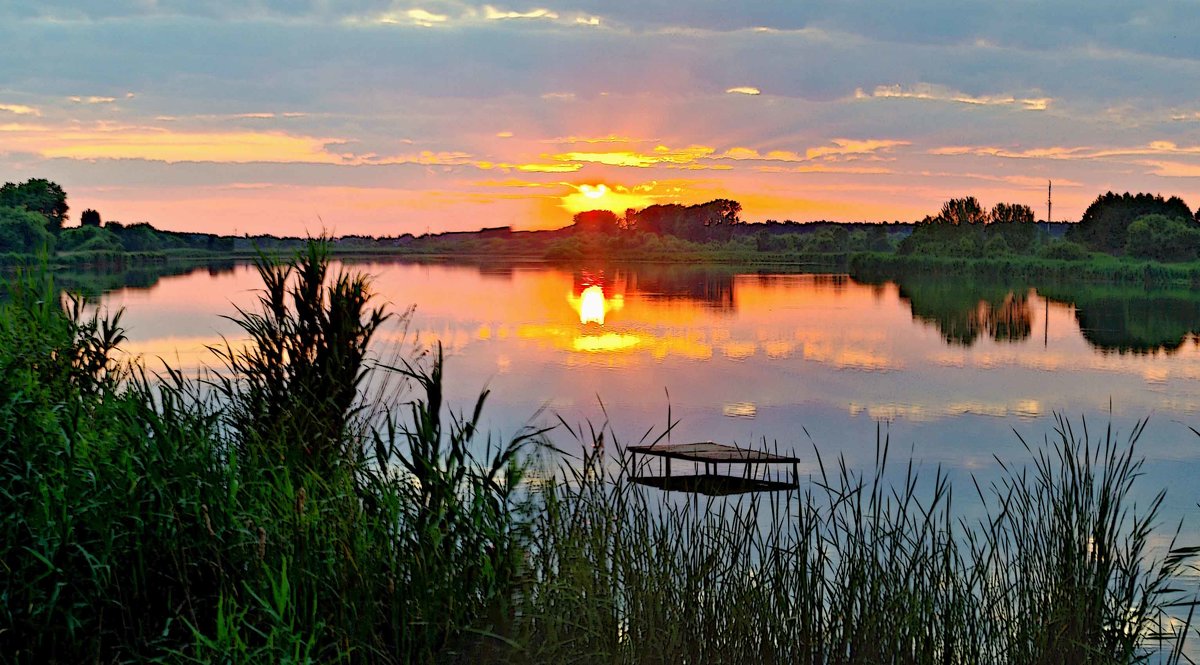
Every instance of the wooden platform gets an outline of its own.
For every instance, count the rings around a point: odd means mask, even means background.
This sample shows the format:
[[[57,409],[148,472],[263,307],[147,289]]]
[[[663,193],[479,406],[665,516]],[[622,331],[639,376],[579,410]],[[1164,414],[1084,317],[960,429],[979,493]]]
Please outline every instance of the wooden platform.
[[[746,464],[774,464],[799,463],[799,458],[712,442],[698,442],[685,444],[642,446],[628,446],[627,450],[632,453],[659,456],[672,459],[705,463]]]
[[[712,442],[699,442],[686,444],[639,446],[629,446],[625,449],[631,456],[644,455],[660,457],[658,472],[664,475],[650,476],[637,475],[644,465],[633,463],[631,480],[636,483],[668,491],[679,491],[717,496],[745,493],[796,489],[799,485],[798,458],[774,453]],[[758,473],[756,465],[791,464],[791,482],[771,479],[768,473]],[[702,473],[673,475],[672,461],[691,462],[695,465],[703,465]],[[720,465],[743,465],[743,472],[719,474]]]
[[[702,494],[709,496],[725,496],[748,493],[790,490],[796,489],[795,483],[715,474],[702,474],[700,475],[653,476],[636,476],[631,478],[632,482],[666,491],[678,491]]]

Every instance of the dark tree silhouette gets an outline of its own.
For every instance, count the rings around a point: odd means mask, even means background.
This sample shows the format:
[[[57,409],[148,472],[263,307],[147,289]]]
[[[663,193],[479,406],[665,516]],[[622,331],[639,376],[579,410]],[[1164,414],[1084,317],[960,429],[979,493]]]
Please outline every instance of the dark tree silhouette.
[[[612,235],[619,231],[619,224],[616,214],[608,210],[593,210],[578,213],[574,216],[572,229],[576,232],[592,232]]]
[[[1079,223],[1068,232],[1068,239],[1081,243],[1094,250],[1117,254],[1124,250],[1127,240],[1129,227],[1136,220],[1147,215],[1158,215],[1196,222],[1191,210],[1184,201],[1176,197],[1165,199],[1160,195],[1141,193],[1134,195],[1127,193],[1120,195],[1110,192],[1100,196],[1088,207]]]
[[[938,217],[941,222],[957,226],[964,225],[985,224],[988,220],[987,214],[973,195],[959,199],[951,199],[944,203]]]
[[[4,206],[27,210],[40,214],[46,219],[48,228],[56,232],[62,228],[62,223],[68,219],[67,212],[69,208],[66,202],[66,195],[61,186],[51,181],[39,178],[29,180],[21,184],[7,183],[0,187],[0,206]]]
[[[81,214],[80,221],[82,226],[87,226],[100,227],[102,223],[101,217],[97,210],[91,209],[86,209]]]
[[[735,228],[743,223],[740,218],[741,204],[735,200],[717,199],[706,203],[687,206],[677,204],[657,204],[648,207],[630,217],[630,210],[626,214],[626,226],[647,233],[671,235],[693,241],[728,240],[733,234]]]
[[[992,209],[990,216],[990,222],[999,224],[1018,223],[1033,223],[1035,220],[1033,211],[1028,205],[1020,204],[1011,204],[1002,202],[995,205]]]

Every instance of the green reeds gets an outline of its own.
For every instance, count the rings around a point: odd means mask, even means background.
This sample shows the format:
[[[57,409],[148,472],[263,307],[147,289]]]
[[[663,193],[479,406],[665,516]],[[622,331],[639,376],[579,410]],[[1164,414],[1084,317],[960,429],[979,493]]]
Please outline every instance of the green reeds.
[[[1151,549],[1161,495],[1148,506],[1131,506],[1131,488],[1141,472],[1135,446],[1140,426],[1127,439],[1076,431],[1064,418],[1023,467],[1006,462],[999,481],[971,489],[987,515],[976,522],[959,517],[950,483],[941,470],[891,464],[887,435],[879,434],[875,467],[859,473],[840,458],[826,465],[818,453],[811,477],[795,492],[731,500],[682,497],[628,483],[634,471],[611,428],[528,428],[505,440],[485,433],[486,390],[466,413],[444,405],[445,363],[439,348],[419,361],[378,364],[369,356],[370,340],[388,314],[369,305],[368,283],[360,277],[329,274],[327,256],[317,244],[288,264],[259,263],[266,290],[257,310],[236,317],[252,342],[244,353],[229,345],[218,351],[224,370],[194,379],[169,369],[157,376],[113,359],[123,334],[118,322],[61,299],[44,272],[21,277],[0,309],[0,656],[4,662],[481,662],[1132,663],[1151,657],[1179,661],[1194,591],[1178,584],[1197,548]],[[370,388],[371,374],[386,377],[373,385],[410,387],[381,397]]]

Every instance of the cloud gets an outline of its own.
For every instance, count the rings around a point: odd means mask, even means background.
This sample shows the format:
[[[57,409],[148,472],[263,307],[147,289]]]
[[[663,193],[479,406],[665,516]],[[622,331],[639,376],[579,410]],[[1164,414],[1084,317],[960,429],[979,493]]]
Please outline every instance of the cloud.
[[[1186,163],[1171,161],[1146,160],[1139,163],[1151,168],[1154,175],[1166,177],[1187,178],[1200,178],[1200,164]]]
[[[831,144],[807,149],[803,155],[793,151],[783,150],[773,150],[762,153],[757,150],[743,147],[732,147],[719,156],[723,159],[763,161],[800,162],[820,160],[833,161],[846,156],[855,157],[890,151],[892,148],[911,145],[910,141],[877,139],[860,140],[840,138],[832,139]]]
[[[946,146],[929,150],[928,154],[942,156],[960,156],[964,155],[997,157],[1017,159],[1086,160],[1093,160],[1118,157],[1133,157],[1151,155],[1200,155],[1200,145],[1192,146],[1180,146],[1171,141],[1159,140],[1140,146],[1100,148],[1085,146],[1068,147],[1064,146],[1055,146],[1018,149],[994,146]]]
[[[589,144],[612,143],[635,143],[656,142],[649,139],[638,139],[627,136],[621,136],[613,134],[605,136],[577,136],[575,135],[555,137],[541,140],[542,143],[555,144],[576,144],[580,143]]]
[[[78,96],[71,96],[67,98],[74,103],[93,104],[109,104],[115,102],[117,98],[104,96],[88,96],[84,97]]]
[[[855,99],[887,98],[911,99],[961,103],[978,106],[1015,106],[1024,110],[1043,111],[1049,107],[1052,101],[1049,97],[1026,97],[1018,98],[1011,95],[994,95],[974,96],[939,85],[920,83],[906,88],[900,85],[878,85],[869,95],[860,88],[855,90]]]
[[[632,151],[590,152],[570,152],[558,154],[553,157],[559,161],[593,163],[617,166],[644,168],[657,165],[669,165],[678,166],[691,164],[714,153],[715,149],[708,146],[695,145],[680,149],[672,149],[662,144],[647,153]]]
[[[542,8],[533,9],[525,12],[510,11],[500,10],[491,5],[485,5],[483,9],[485,17],[489,20],[524,19],[559,19],[559,14],[551,10]]]
[[[755,96],[762,94],[759,88],[748,86],[739,86],[737,87],[728,88],[725,92],[731,94],[738,94]]]
[[[347,25],[409,25],[421,27],[433,27],[447,22],[451,17],[447,14],[439,14],[420,8],[413,8],[408,10],[398,11],[387,11],[371,14],[356,15],[352,14],[342,17],[342,22]]]
[[[911,145],[909,141],[895,140],[883,140],[873,139],[865,140],[843,139],[832,139],[832,145],[811,148],[806,151],[805,157],[810,160],[821,159],[835,159],[842,156],[851,155],[864,155],[889,150],[895,147]]]
[[[25,115],[40,116],[41,112],[37,108],[25,105],[17,104],[0,104],[0,112],[9,113],[17,115]]]

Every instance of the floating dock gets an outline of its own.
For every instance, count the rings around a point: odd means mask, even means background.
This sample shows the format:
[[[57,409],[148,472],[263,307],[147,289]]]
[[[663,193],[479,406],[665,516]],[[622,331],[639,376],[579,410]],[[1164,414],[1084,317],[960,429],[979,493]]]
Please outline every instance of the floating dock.
[[[698,442],[685,444],[667,445],[627,446],[626,450],[632,455],[657,456],[663,461],[660,465],[663,475],[655,476],[638,475],[639,465],[634,457],[632,482],[669,491],[680,491],[718,496],[755,492],[776,491],[796,489],[799,484],[798,466],[800,458],[713,442]],[[757,465],[791,464],[791,482],[757,476]],[[690,462],[704,465],[703,473],[672,475],[672,461]],[[720,465],[736,465],[743,465],[744,469],[741,475],[718,473]]]

